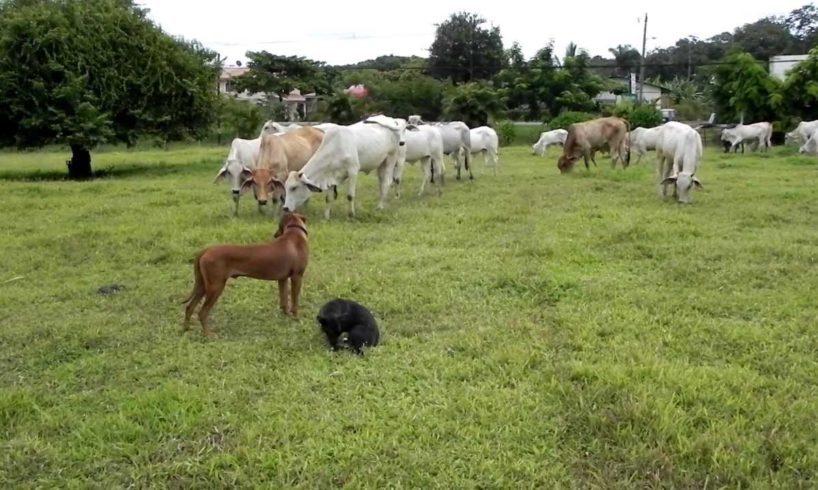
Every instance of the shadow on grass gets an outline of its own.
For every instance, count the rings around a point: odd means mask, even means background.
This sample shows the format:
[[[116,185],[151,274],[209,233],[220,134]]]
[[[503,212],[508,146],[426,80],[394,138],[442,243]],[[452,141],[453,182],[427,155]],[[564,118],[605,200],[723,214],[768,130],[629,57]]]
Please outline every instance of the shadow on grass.
[[[146,164],[127,164],[111,165],[94,170],[94,176],[91,180],[96,180],[110,178],[151,177],[164,177],[169,175],[189,173],[193,170],[203,171],[214,168],[214,163],[209,160],[201,160],[193,162],[177,164],[169,164],[165,162],[161,162]],[[27,170],[13,170],[0,172],[0,181],[19,181],[23,182],[40,181],[69,181],[67,169],[63,170],[50,169],[46,170],[39,169]]]

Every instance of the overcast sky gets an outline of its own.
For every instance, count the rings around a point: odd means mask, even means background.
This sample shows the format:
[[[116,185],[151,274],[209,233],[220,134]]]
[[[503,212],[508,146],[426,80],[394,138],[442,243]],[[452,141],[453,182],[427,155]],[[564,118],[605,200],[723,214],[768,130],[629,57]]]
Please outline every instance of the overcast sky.
[[[516,41],[520,42],[527,58],[553,38],[559,55],[572,40],[593,55],[606,55],[608,48],[621,44],[631,44],[641,49],[642,27],[638,19],[648,13],[648,50],[674,44],[678,39],[691,35],[706,38],[770,15],[782,15],[809,2],[805,0],[778,0],[774,2],[753,2],[726,0],[635,0],[618,2],[581,0],[562,2],[548,2],[541,0],[497,0],[396,2],[363,0],[288,2],[267,0],[137,0],[138,4],[148,8],[151,16],[166,32],[198,40],[227,58],[227,64],[232,65],[237,60],[247,61],[244,55],[247,50],[263,50],[282,55],[298,55],[333,64],[347,64],[388,54],[426,56],[434,38],[435,24],[444,21],[451,13],[464,10],[477,13],[499,27],[506,47]]]

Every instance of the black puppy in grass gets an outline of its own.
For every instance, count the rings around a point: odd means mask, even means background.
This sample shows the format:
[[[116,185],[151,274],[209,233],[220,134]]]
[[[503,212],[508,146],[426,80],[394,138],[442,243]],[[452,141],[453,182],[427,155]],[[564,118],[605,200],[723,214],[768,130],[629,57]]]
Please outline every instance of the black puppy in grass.
[[[343,347],[342,334],[346,333],[349,346],[359,355],[363,354],[363,347],[373,347],[379,344],[379,332],[376,321],[373,316],[367,308],[353,301],[344,299],[333,299],[322,306],[317,316],[317,320],[326,336],[329,343],[333,350],[337,350]]]

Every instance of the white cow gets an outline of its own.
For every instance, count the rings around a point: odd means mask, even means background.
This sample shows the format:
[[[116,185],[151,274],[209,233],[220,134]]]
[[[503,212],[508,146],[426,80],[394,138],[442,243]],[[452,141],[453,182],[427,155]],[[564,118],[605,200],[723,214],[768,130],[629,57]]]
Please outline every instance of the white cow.
[[[631,131],[629,136],[631,149],[637,153],[638,157],[636,163],[638,164],[642,157],[644,155],[649,151],[655,150],[660,130],[662,126],[651,128],[647,128],[639,127]]]
[[[263,126],[260,133],[259,138],[267,134],[281,134],[293,131],[301,128],[303,126],[293,123],[286,126],[280,123],[270,120],[268,120]]]
[[[349,216],[355,216],[355,208],[354,204],[357,180],[359,172],[368,173],[377,169],[380,188],[380,197],[378,209],[384,209],[395,166],[399,156],[399,147],[405,143],[406,122],[402,119],[396,119],[381,115],[376,115],[349,126],[333,126],[327,127],[323,141],[315,153],[299,172],[290,172],[285,184],[286,193],[284,211],[293,211],[308,200],[311,192],[324,192],[347,180],[348,184]],[[325,220],[330,218],[330,195],[326,197]]]
[[[226,159],[222,167],[213,182],[229,179],[233,200],[235,204],[234,212],[234,216],[238,216],[239,200],[242,190],[242,184],[246,178],[252,175],[252,170],[255,166],[260,149],[261,138],[250,140],[238,138],[233,138],[230,149]]]
[[[758,142],[759,148],[763,148],[764,151],[771,147],[771,140],[773,128],[771,123],[767,122],[761,122],[748,125],[740,124],[732,128],[726,128],[722,130],[721,137],[724,146],[725,152],[736,151],[738,146],[746,142]]]
[[[497,175],[499,141],[496,132],[493,128],[486,126],[481,126],[470,130],[470,152],[473,156],[482,152],[484,161],[484,165],[488,167],[490,159],[494,174]]]
[[[546,132],[542,132],[537,142],[532,147],[532,155],[536,155],[543,156],[547,150],[548,147],[554,145],[564,145],[568,132],[564,129],[556,129]]]
[[[666,198],[668,185],[675,184],[674,195],[680,203],[687,203],[691,201],[689,193],[693,186],[702,187],[701,183],[696,175],[703,152],[701,137],[697,131],[688,125],[674,121],[670,121],[661,127],[657,141],[656,150],[658,159],[657,166],[660,181],[659,186],[660,195]]]
[[[800,144],[805,143],[818,128],[818,120],[813,121],[801,121],[793,131],[785,134],[785,142],[792,142]]]
[[[471,167],[471,156],[470,149],[471,147],[469,127],[461,121],[425,123],[419,115],[410,115],[407,121],[409,125],[418,126],[418,125],[429,124],[433,127],[438,129],[443,140],[443,153],[453,158],[457,172],[456,178],[460,181],[461,175],[461,155],[464,156],[465,169],[469,172],[470,179],[474,178]]]
[[[393,176],[393,181],[396,191],[396,197],[400,198],[400,185],[403,172],[407,163],[412,164],[419,161],[424,174],[418,194],[422,195],[424,191],[426,182],[430,180],[437,185],[438,195],[442,194],[442,186],[444,182],[443,141],[440,132],[434,127],[427,125],[410,125],[405,132],[405,145],[399,147],[399,156]],[[437,181],[434,180],[437,175]]]
[[[804,144],[799,148],[799,153],[803,154],[818,155],[818,128],[816,128],[808,137]]]

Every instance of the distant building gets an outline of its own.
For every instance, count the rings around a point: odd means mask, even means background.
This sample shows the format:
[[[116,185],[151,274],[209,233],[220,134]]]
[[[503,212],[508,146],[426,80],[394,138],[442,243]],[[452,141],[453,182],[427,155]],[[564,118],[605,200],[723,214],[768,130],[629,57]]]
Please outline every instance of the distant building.
[[[807,59],[808,55],[804,54],[805,55],[780,55],[771,57],[769,61],[769,71],[772,76],[780,80],[784,80],[786,78],[787,72],[799,63]]]
[[[259,104],[265,104],[268,100],[268,95],[262,92],[252,93],[246,91],[238,92],[235,87],[235,80],[250,71],[248,67],[224,67],[219,78],[219,93],[228,96],[232,96],[239,100]],[[283,97],[281,101],[285,108],[285,112],[288,120],[293,121],[306,119],[308,115],[318,110],[318,97],[315,93],[301,94],[300,90],[295,88],[287,95]]]
[[[634,79],[622,78],[611,78],[610,81],[621,87],[617,94],[612,91],[607,91],[601,92],[593,99],[602,105],[612,105],[626,100],[635,101],[638,99],[639,89],[639,84]],[[643,91],[643,97],[645,102],[655,104],[661,108],[667,106],[669,101],[666,96],[671,92],[664,87],[646,82],[645,81]]]

